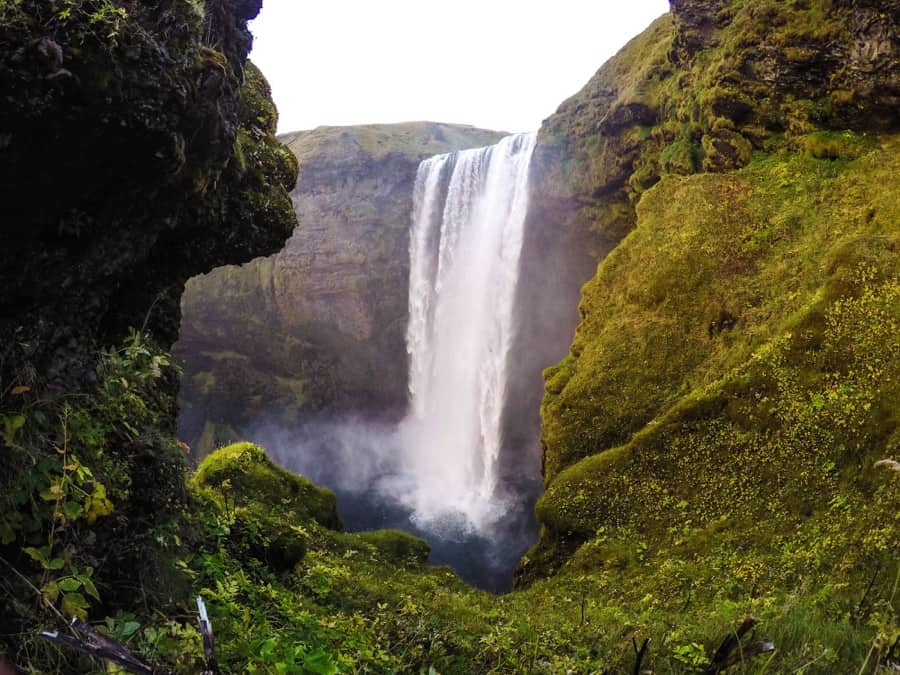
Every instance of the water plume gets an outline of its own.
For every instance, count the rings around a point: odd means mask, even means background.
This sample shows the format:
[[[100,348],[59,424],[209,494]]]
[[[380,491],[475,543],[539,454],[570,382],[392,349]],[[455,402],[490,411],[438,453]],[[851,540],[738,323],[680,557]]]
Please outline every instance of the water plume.
[[[420,163],[416,180],[410,246],[409,322],[408,329],[410,412],[398,431],[404,475],[397,494],[408,503],[418,524],[454,529],[464,525],[482,533],[503,516],[506,509],[498,492],[499,460],[502,443],[502,424],[514,331],[514,304],[528,200],[529,165],[536,138],[534,133],[509,136],[493,146],[436,156]]]

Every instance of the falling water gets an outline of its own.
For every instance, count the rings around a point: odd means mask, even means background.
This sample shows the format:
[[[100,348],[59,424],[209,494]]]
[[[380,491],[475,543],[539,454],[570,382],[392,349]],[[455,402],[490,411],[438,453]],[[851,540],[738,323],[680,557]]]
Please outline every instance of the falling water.
[[[514,327],[513,306],[527,205],[529,165],[536,134],[523,134],[506,137],[495,146],[436,156],[421,163],[417,173],[410,244],[409,321],[406,344],[410,358],[410,413],[400,429],[408,484],[400,491],[407,494],[416,520],[424,526],[449,522],[482,532],[503,514],[496,493],[501,442],[501,423]]]

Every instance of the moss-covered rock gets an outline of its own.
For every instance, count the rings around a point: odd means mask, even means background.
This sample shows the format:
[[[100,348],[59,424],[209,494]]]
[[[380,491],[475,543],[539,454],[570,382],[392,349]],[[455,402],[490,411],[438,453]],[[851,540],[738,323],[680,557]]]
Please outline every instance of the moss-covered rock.
[[[252,40],[245,23],[258,13],[259,1],[146,3],[129,0],[74,0],[62,6],[48,0],[17,0],[0,4],[0,196],[5,212],[0,228],[3,245],[0,255],[0,339],[3,382],[69,389],[91,380],[98,348],[119,344],[130,326],[148,328],[162,345],[170,346],[177,334],[179,300],[185,279],[218,265],[241,262],[279,249],[295,224],[287,193],[296,178],[292,156],[275,142],[274,112],[264,78],[245,62]]]
[[[291,571],[306,555],[308,544],[308,536],[300,526],[289,524],[275,518],[244,507],[234,508],[233,519],[229,527],[229,553],[246,564],[251,557],[277,573]]]
[[[898,4],[822,0],[741,2],[725,0],[674,0],[671,13],[659,19],[606,63],[580,92],[568,100],[543,124],[535,153],[534,204],[545,224],[564,232],[569,228],[595,235],[588,245],[601,258],[636,225],[635,207],[642,193],[667,173],[688,174],[699,170],[726,171],[749,164],[755,152],[770,152],[795,136],[822,130],[896,130],[900,77],[896,44]]]
[[[431,549],[428,543],[421,539],[399,530],[379,530],[358,533],[357,536],[360,540],[372,545],[389,560],[395,563],[402,564],[410,562],[420,564],[426,562]]]
[[[546,396],[542,407],[545,493],[537,508],[545,529],[540,548],[530,553],[531,571],[554,569],[599,527],[612,526],[659,502],[647,492],[623,511],[610,507],[618,495],[652,485],[663,491],[677,491],[681,473],[641,477],[630,462],[679,410],[689,410],[692,426],[736,410],[726,383],[736,370],[749,369],[755,351],[772,342],[796,320],[819,346],[828,310],[829,260],[850,240],[869,243],[874,258],[895,246],[882,240],[898,223],[896,196],[882,188],[897,169],[889,156],[900,121],[890,109],[896,108],[900,68],[897,50],[898,6],[859,2],[731,2],[727,0],[673,1],[671,14],[658,20],[600,69],[584,89],[562,105],[540,130],[535,201],[558,205],[544,217],[577,229],[596,232],[600,257],[612,250],[582,294],[581,324],[568,356],[546,372]],[[773,433],[773,417],[758,412],[742,433]],[[772,374],[757,373],[746,387],[770,392]],[[683,472],[672,439],[661,453]],[[893,400],[890,388],[869,390],[882,406]],[[891,420],[874,411],[871,425],[890,431]],[[858,352],[857,358],[876,358],[877,342]],[[788,426],[797,434],[813,421],[795,419]],[[814,378],[807,366],[799,368],[807,385]]]
[[[193,479],[196,486],[217,491],[227,506],[239,507],[297,523],[312,520],[327,528],[343,529],[336,508],[336,500],[333,493],[317,486],[304,477],[286,471],[272,462],[260,447],[250,443],[236,443],[219,449],[205,458],[199,466]]]
[[[638,227],[603,262],[595,279],[584,288],[581,323],[569,357],[547,372],[547,393],[543,407],[546,492],[536,508],[545,529],[542,546],[529,556],[535,562],[559,547],[559,538],[585,542],[627,531],[651,550],[668,549],[686,541],[681,522],[701,531],[723,521],[729,543],[746,537],[753,552],[774,567],[772,542],[793,540],[790,531],[810,546],[813,531],[837,530],[842,553],[817,571],[827,579],[831,563],[864,575],[865,561],[894,556],[882,535],[898,506],[897,495],[871,468],[875,460],[895,454],[900,373],[895,333],[900,321],[897,299],[900,205],[888,178],[897,172],[898,137],[843,134],[828,154],[858,153],[857,159],[816,159],[823,137],[799,138],[795,150],[757,161],[739,172],[664,178],[638,204]],[[871,504],[868,510],[834,513],[833,501]],[[708,561],[714,554],[698,544],[691,554]]]

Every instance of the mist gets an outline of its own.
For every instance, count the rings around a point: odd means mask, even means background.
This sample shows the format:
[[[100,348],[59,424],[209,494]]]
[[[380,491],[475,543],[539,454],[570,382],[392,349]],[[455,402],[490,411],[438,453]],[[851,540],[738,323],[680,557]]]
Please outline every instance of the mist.
[[[508,485],[494,500],[494,518],[476,528],[464,511],[443,510],[439,515],[425,518],[417,516],[416,505],[423,497],[417,475],[403,461],[403,425],[350,416],[342,419],[315,419],[293,429],[262,421],[246,433],[247,439],[265,448],[271,458],[286,469],[303,475],[335,492],[339,514],[349,532],[389,528],[400,529],[421,537],[431,545],[430,563],[451,566],[468,583],[492,592],[511,591],[513,570],[518,560],[536,540],[538,529],[533,512],[539,481],[524,481],[517,485]]]
[[[182,414],[179,425],[192,443],[209,430],[205,443],[209,448],[238,439],[260,444],[278,464],[336,492],[339,515],[350,532],[394,527],[422,537],[431,545],[430,563],[450,565],[467,583],[494,592],[510,591],[517,562],[539,536],[533,507],[542,489],[539,406],[543,392],[542,370],[564,357],[578,320],[580,285],[592,275],[597,250],[576,236],[565,218],[569,206],[554,202],[554,209],[530,202],[547,160],[534,154],[535,134],[521,134],[505,138],[497,145],[431,157],[418,165],[407,242],[410,253],[406,339],[407,363],[389,370],[388,388],[408,391],[406,410],[367,405],[369,400],[334,402],[319,413],[291,409],[291,401],[277,398],[260,411],[259,400],[267,390],[237,381],[223,391],[226,405],[201,398],[192,415]],[[209,329],[192,347],[202,354],[231,353],[233,347]],[[260,321],[286,340],[298,338],[275,318]],[[239,356],[266,369],[266,353],[248,352]],[[252,416],[243,415],[242,398],[251,402]],[[247,302],[240,310],[254,312],[259,305]],[[227,423],[206,425],[212,414]],[[196,361],[209,368],[209,358]],[[203,375],[198,392],[210,376]]]

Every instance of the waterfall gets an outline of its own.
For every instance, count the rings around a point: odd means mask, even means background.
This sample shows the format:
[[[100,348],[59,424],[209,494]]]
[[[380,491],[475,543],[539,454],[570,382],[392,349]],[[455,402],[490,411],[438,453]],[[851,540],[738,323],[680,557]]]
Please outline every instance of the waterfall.
[[[407,494],[416,519],[423,525],[450,522],[482,531],[503,513],[496,494],[501,437],[501,427],[514,326],[513,307],[527,206],[529,165],[536,134],[521,134],[504,138],[497,145],[431,157],[420,164],[416,179],[410,241],[409,320],[407,332],[410,405],[408,417],[401,426],[404,472],[408,476]]]

